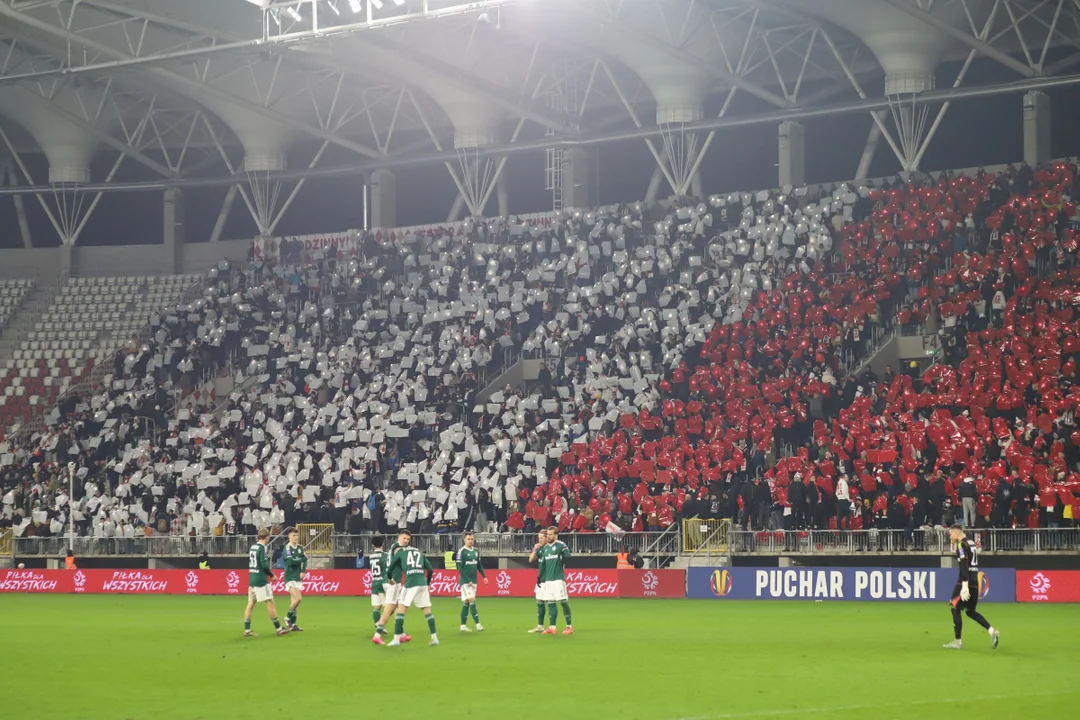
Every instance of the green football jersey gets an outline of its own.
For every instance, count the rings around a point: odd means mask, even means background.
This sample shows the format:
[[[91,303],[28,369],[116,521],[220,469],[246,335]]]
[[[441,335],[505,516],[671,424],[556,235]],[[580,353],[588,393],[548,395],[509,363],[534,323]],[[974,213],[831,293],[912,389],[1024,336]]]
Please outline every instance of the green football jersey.
[[[249,587],[263,587],[267,585],[273,577],[272,572],[267,559],[266,548],[262,543],[255,543],[249,549]]]
[[[428,585],[433,572],[433,568],[425,554],[413,546],[399,549],[390,562],[389,573],[391,577],[403,578],[404,587],[408,588]]]
[[[462,547],[457,552],[455,556],[455,560],[459,574],[459,584],[477,584],[477,573],[486,578],[486,574],[481,563],[479,551],[475,548]]]
[[[397,553],[402,550],[402,546],[399,543],[395,542],[391,545],[387,556],[388,560],[387,565],[386,579],[385,582],[396,583],[400,583],[402,578],[402,571],[398,570],[396,574],[391,573],[390,569],[394,558]]]
[[[371,571],[371,590],[372,594],[383,594],[385,590],[385,584],[389,559],[387,553],[382,551],[375,551],[369,556],[369,560]]]
[[[565,580],[565,563],[571,556],[569,548],[560,540],[546,545],[538,551],[539,582],[560,581]]]
[[[301,582],[303,573],[307,571],[307,557],[303,547],[299,545],[293,546],[287,543],[282,550],[282,557],[284,568],[284,582]]]

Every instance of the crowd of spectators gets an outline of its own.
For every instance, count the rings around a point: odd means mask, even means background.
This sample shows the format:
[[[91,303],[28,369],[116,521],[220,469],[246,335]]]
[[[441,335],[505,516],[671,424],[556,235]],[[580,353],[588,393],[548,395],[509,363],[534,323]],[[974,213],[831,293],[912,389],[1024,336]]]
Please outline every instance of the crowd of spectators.
[[[685,518],[730,518],[743,529],[914,529],[957,521],[980,527],[1056,527],[1080,518],[1080,433],[1075,424],[1080,339],[1076,164],[1057,165],[815,191],[791,188],[678,202],[661,210],[632,206],[573,212],[541,220],[498,219],[418,232],[361,235],[351,246],[222,264],[209,275],[202,298],[161,314],[146,341],[119,354],[106,386],[58,407],[48,432],[15,439],[0,462],[0,520],[22,536],[60,535],[72,511],[79,534],[123,538],[137,534],[230,535],[305,522],[333,524],[338,532],[528,531],[545,524],[576,532],[660,531]],[[875,371],[865,361],[897,332],[925,333],[941,344],[931,362]],[[537,380],[479,395],[517,357],[540,360]],[[209,372],[231,377],[235,390],[213,399],[195,382]],[[67,463],[77,468],[74,498],[68,496]]]

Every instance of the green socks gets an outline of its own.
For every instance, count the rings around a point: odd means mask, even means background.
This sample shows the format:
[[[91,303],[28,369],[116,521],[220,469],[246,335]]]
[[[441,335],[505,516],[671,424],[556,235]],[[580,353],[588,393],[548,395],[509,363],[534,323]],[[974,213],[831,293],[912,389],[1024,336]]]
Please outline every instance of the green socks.
[[[395,621],[395,635],[400,635],[404,634],[404,620],[405,618],[404,614],[396,614]]]
[[[245,631],[249,631],[251,627],[251,621],[249,620],[245,620],[244,623],[244,627]]]
[[[561,604],[565,619],[566,625],[571,626],[572,625],[571,618],[571,611],[570,606],[568,602],[564,601]]]
[[[556,603],[552,602],[547,604],[550,623],[551,626],[555,626],[557,620],[558,612]]]
[[[537,603],[538,620],[537,625],[541,627],[544,623],[545,611],[545,603],[539,600]]]
[[[378,626],[381,615],[381,610],[373,610],[372,613],[373,622]]]
[[[463,602],[460,615],[460,624],[464,626],[467,622],[469,611],[469,605]]]
[[[295,625],[296,623],[297,614],[295,610],[291,610],[287,612],[286,619],[289,624]]]
[[[433,614],[426,614],[426,618],[430,633],[434,636],[436,633],[436,626],[435,619]]]
[[[479,619],[478,612],[476,608],[475,602],[469,605],[474,623],[479,624]]]
[[[279,618],[274,618],[273,621],[275,628],[280,629],[280,623]]]

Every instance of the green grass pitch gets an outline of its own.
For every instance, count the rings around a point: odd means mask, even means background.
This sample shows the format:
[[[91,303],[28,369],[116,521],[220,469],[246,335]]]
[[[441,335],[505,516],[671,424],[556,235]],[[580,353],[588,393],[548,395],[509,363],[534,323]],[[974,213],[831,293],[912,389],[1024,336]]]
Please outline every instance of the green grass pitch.
[[[264,608],[256,608],[253,624],[259,638],[241,638],[243,598],[106,596],[1,595],[0,670],[10,717],[81,719],[328,718],[388,717],[444,719],[537,717],[636,720],[723,720],[727,718],[906,718],[951,714],[974,719],[1072,717],[1080,700],[1074,631],[1080,626],[1080,606],[985,605],[980,607],[1002,633],[1001,648],[992,652],[986,632],[966,622],[964,651],[941,649],[951,638],[951,616],[944,604],[884,604],[662,600],[574,600],[576,636],[529,636],[536,618],[533,600],[481,599],[478,607],[486,633],[458,633],[460,603],[449,598],[434,601],[442,646],[428,648],[426,626],[418,612],[405,620],[415,642],[399,649],[373,646],[368,598],[307,598],[300,611],[301,634],[275,637]],[[283,616],[288,600],[278,597],[278,610]]]

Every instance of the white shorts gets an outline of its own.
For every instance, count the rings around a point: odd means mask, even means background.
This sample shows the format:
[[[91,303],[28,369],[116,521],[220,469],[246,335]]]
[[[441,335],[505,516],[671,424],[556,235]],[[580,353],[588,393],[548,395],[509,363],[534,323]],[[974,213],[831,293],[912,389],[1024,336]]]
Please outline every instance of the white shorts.
[[[543,588],[541,584],[537,584],[534,589],[535,598],[539,602],[545,602],[544,592]]]
[[[374,607],[382,607],[385,603],[385,595],[373,593],[371,596],[371,605]]]
[[[295,590],[302,591],[303,589],[303,581],[290,581],[285,584],[286,590],[290,592],[295,589]]]
[[[460,584],[460,594],[462,602],[470,602],[475,600],[477,595],[477,584],[475,583]]]
[[[389,605],[396,605],[399,601],[400,592],[401,586],[397,584],[384,584],[384,604]]]
[[[260,587],[249,587],[249,594],[248,592],[249,601],[260,602],[273,601],[273,589],[271,585],[268,584]]]
[[[567,590],[565,581],[561,580],[555,581],[547,581],[541,584],[540,593],[543,600],[547,602],[564,602],[568,600]]]
[[[421,608],[431,608],[431,603],[428,586],[418,586],[416,587],[404,588],[398,599],[398,604],[407,607],[415,606]]]

